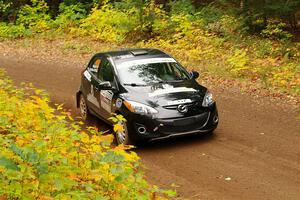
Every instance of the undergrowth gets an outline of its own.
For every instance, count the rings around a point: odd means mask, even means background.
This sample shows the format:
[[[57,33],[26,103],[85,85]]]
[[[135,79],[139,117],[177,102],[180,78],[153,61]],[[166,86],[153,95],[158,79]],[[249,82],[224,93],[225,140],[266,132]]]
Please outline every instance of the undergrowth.
[[[81,122],[75,122],[69,113],[65,112],[59,104],[56,109],[49,106],[47,94],[29,84],[23,84],[21,89],[13,86],[12,81],[5,76],[4,71],[0,71],[0,185],[0,199],[102,199],[164,199],[174,195],[173,191],[162,190],[149,184],[144,178],[139,158],[134,152],[130,151],[124,146],[115,147],[111,145],[113,138],[112,134],[104,135],[95,128],[89,127],[87,131],[83,131],[80,127]]]

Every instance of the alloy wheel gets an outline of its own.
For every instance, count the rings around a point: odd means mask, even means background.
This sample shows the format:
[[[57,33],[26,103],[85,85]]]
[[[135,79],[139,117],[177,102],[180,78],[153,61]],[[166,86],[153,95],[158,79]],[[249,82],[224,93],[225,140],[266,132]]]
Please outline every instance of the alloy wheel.
[[[117,143],[119,144],[123,144],[126,143],[127,138],[128,136],[128,132],[126,123],[123,123],[121,124],[123,128],[122,131],[118,131],[116,134]]]

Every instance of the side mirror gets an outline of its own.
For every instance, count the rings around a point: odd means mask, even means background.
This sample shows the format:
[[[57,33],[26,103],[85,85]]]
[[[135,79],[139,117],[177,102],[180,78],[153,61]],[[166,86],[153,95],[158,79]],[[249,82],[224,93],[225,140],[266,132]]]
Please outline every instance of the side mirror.
[[[197,71],[194,71],[190,72],[190,74],[193,79],[197,79],[199,77],[199,73]]]
[[[110,83],[112,82],[106,81],[102,82],[101,81],[98,85],[98,89],[101,90],[115,90],[115,87]]]

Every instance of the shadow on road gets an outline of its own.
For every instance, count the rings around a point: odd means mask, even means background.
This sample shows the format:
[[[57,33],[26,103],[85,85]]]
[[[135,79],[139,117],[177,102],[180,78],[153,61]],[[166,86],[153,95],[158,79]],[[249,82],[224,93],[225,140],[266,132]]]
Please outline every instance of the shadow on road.
[[[188,146],[193,145],[200,145],[214,140],[218,137],[217,136],[216,134],[197,134],[199,135],[181,136],[183,137],[170,138],[162,140],[153,141],[145,143],[142,144],[137,147],[136,152],[148,151],[157,150],[169,150],[173,148],[179,148]]]

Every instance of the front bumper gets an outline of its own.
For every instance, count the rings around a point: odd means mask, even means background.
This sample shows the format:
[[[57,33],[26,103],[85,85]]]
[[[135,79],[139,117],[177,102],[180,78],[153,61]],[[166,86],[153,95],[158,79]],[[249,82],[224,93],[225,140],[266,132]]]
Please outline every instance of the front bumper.
[[[151,141],[161,139],[181,136],[188,135],[205,133],[210,132],[217,128],[219,119],[216,104],[211,105],[205,112],[192,116],[178,118],[160,119],[154,119],[150,117],[138,115],[133,115],[126,117],[128,121],[128,125],[130,126],[131,133],[130,133],[133,138],[137,141],[142,140],[146,140]]]

